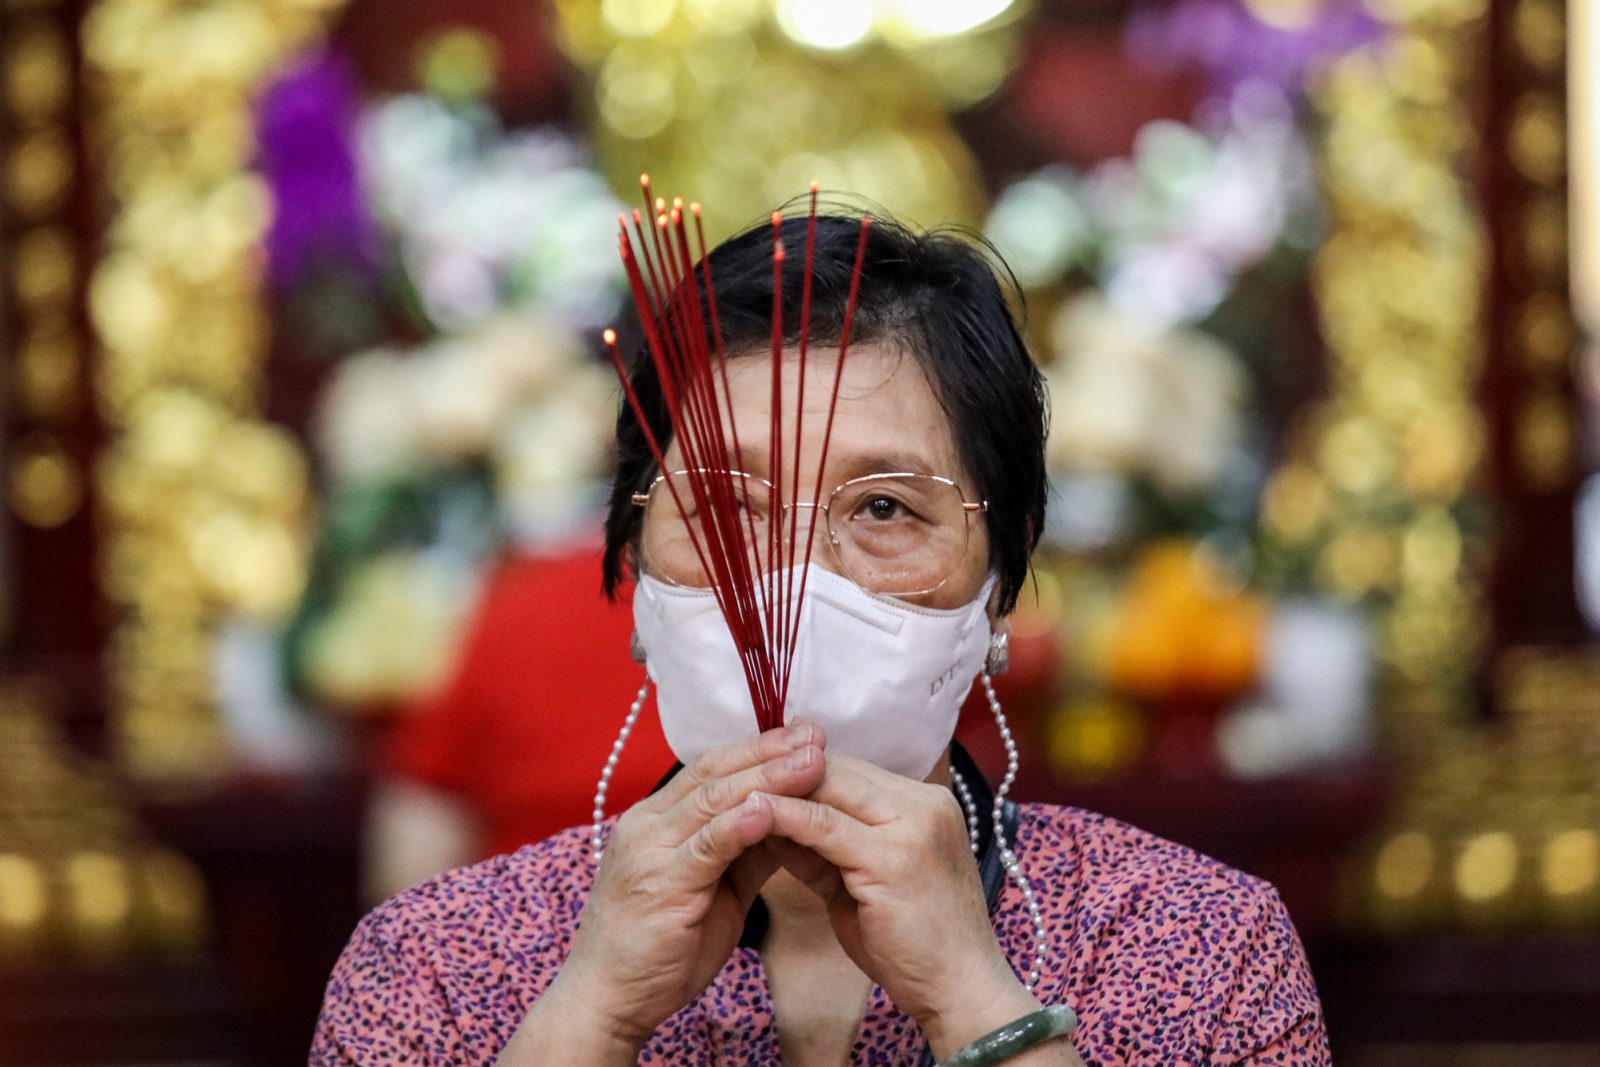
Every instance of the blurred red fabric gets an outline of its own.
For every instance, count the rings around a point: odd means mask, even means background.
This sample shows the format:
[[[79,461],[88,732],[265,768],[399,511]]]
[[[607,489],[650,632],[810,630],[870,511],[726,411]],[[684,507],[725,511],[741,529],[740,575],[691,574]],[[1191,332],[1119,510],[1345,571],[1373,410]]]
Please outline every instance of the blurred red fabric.
[[[600,551],[588,549],[559,556],[508,555],[490,573],[452,678],[442,691],[397,726],[386,753],[391,771],[458,796],[480,816],[485,857],[509,852],[570,826],[589,823],[596,781],[645,673],[630,657],[631,606],[607,603],[600,591]],[[672,764],[652,698],[641,715],[610,784],[607,814],[621,811],[646,794]]]

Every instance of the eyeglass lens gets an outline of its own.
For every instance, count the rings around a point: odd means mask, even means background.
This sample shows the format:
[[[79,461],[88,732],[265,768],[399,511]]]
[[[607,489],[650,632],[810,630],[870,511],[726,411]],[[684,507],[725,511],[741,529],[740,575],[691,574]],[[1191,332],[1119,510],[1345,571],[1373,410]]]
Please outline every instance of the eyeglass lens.
[[[779,493],[770,483],[750,475],[722,472],[713,475],[721,484],[707,493],[705,499],[730,498],[737,506],[743,541],[749,545],[751,568],[771,566],[771,542],[786,544],[792,525],[802,540],[817,526],[815,535],[828,541],[828,548],[813,547],[813,561],[829,550],[844,574],[868,591],[889,595],[914,595],[935,589],[958,569],[967,551],[970,517],[959,488],[948,480],[917,474],[872,475],[844,483],[832,493],[819,517],[810,507],[782,508]],[[652,486],[644,512],[643,549],[649,569],[659,578],[681,586],[707,589],[714,583],[701,556],[721,544],[716,524],[703,515],[685,474],[674,473],[671,489],[665,479]],[[795,545],[795,561],[806,558],[803,540]]]

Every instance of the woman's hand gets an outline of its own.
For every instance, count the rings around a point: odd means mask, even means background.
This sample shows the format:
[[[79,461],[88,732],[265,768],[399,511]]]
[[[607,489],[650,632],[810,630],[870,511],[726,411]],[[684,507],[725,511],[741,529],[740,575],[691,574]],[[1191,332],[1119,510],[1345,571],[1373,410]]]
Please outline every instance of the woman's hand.
[[[565,1059],[575,1052],[570,1046],[555,1050],[546,1038],[580,1029],[604,1033],[610,1050],[636,1053],[652,1030],[699,994],[727,961],[739,939],[747,911],[778,862],[761,843],[771,831],[774,810],[769,797],[806,795],[823,782],[825,738],[821,729],[803,722],[711,751],[675,776],[662,790],[623,813],[613,828],[567,962],[502,1057],[502,1063],[541,1062],[536,1053],[557,1050]]]
[[[834,932],[846,954],[905,1012],[917,1020],[941,1057],[990,1030],[1040,1007],[1014,974],[994,935],[962,811],[949,789],[901,777],[854,758],[828,756],[822,785],[806,797],[772,796],[774,818],[769,851],[827,904]]]

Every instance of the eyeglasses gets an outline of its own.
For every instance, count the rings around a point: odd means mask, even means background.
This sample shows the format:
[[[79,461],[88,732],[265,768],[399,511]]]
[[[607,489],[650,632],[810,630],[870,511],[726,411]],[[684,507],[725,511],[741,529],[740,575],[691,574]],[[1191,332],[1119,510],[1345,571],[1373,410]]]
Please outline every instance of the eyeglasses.
[[[751,567],[772,566],[768,544],[788,544],[798,508],[822,511],[829,548],[842,572],[866,591],[895,596],[913,596],[937,591],[958,569],[967,554],[972,514],[988,511],[988,501],[968,501],[955,481],[941,476],[911,473],[878,473],[852,479],[835,488],[824,503],[785,503],[773,483],[742,471],[678,470],[656,478],[645,493],[633,494],[633,503],[644,508],[642,547],[651,574],[680,587],[704,589],[715,585],[696,549],[719,543],[714,526],[698,513],[697,501],[687,485],[691,473],[711,483],[705,499],[731,499],[742,513],[740,519],[751,554]],[[813,517],[804,535],[814,536],[817,521]],[[797,542],[796,562],[804,558],[803,542]]]

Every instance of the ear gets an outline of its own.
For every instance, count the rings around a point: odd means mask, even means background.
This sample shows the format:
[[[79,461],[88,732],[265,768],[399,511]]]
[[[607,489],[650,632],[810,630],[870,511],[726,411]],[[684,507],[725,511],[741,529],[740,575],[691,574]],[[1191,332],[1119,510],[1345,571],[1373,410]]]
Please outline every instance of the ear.
[[[1004,633],[1009,634],[1011,623],[1009,614],[1001,614],[999,609],[1000,601],[1000,590],[998,583],[990,594],[986,606],[986,614],[989,620],[991,633]]]

